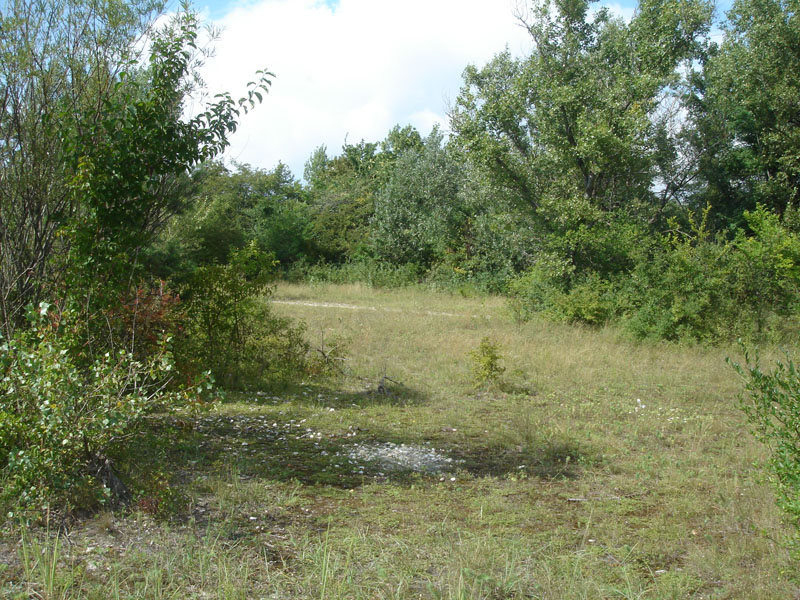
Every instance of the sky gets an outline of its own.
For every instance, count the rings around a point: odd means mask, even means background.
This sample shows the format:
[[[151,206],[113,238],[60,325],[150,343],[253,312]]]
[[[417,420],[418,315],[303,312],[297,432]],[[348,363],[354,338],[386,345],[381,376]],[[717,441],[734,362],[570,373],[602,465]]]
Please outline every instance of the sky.
[[[469,64],[482,65],[507,47],[516,56],[527,54],[531,46],[529,36],[514,16],[517,0],[204,0],[195,0],[195,9],[222,31],[214,43],[215,54],[201,70],[211,95],[226,90],[238,99],[259,68],[275,73],[271,89],[261,105],[241,119],[223,160],[271,170],[280,161],[288,165],[297,179],[302,179],[304,164],[316,147],[325,145],[330,156],[339,154],[344,142],[381,141],[394,125],[412,125],[426,136],[435,124],[448,131],[447,114],[461,87],[463,69]],[[634,2],[623,0],[624,4],[605,2],[612,11],[628,19],[633,14]]]

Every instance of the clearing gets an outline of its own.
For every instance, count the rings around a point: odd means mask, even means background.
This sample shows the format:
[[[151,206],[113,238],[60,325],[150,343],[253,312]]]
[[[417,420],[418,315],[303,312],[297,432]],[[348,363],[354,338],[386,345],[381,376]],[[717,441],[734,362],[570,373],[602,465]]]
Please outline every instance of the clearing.
[[[165,492],[127,515],[102,513],[61,534],[7,531],[0,552],[0,598],[154,598],[459,598],[800,598],[783,542],[785,531],[760,465],[766,454],[750,435],[736,404],[741,384],[723,359],[736,350],[629,343],[613,329],[592,330],[543,322],[515,323],[501,299],[459,296],[416,289],[376,290],[358,286],[280,284],[276,293],[275,311],[307,322],[308,337],[318,346],[346,348],[345,376],[323,383],[307,383],[281,393],[265,391],[233,395],[212,413],[157,418],[139,441],[147,459],[161,465]],[[471,380],[469,355],[486,335],[499,347],[506,370],[501,382],[478,390]],[[150,515],[173,506],[170,519]]]

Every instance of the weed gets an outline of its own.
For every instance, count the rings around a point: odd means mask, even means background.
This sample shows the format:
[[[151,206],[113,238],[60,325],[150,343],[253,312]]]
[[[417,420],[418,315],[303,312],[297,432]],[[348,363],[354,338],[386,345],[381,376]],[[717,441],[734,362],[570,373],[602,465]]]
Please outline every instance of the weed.
[[[50,541],[46,538],[42,541],[31,535],[25,534],[22,538],[20,549],[21,564],[24,570],[27,588],[27,592],[30,596],[44,600],[60,600],[69,598],[72,588],[81,588],[80,573],[71,566],[66,569],[60,567],[58,563],[62,560],[61,543],[61,537],[57,534]]]
[[[745,387],[749,401],[743,399],[741,406],[757,438],[769,448],[771,456],[769,463],[779,505],[789,517],[796,530],[796,537],[793,544],[795,555],[800,559],[800,369],[793,361],[777,362],[773,371],[765,373],[761,368],[757,354],[752,361],[745,351],[746,366],[732,363],[734,369],[745,379]]]

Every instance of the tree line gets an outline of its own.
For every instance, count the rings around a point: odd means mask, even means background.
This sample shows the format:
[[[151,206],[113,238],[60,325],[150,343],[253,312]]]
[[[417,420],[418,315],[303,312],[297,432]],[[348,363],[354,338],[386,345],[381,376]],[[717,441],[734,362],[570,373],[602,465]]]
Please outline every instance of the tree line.
[[[502,50],[487,65],[466,67],[461,91],[451,107],[448,137],[436,128],[425,137],[411,127],[394,127],[382,141],[345,144],[338,156],[318,147],[307,161],[302,183],[282,163],[271,171],[213,165],[197,177],[197,202],[160,243],[163,276],[172,276],[199,260],[224,260],[226,252],[251,240],[278,260],[285,277],[302,279],[363,280],[380,285],[426,282],[446,287],[507,294],[519,319],[541,314],[566,321],[593,324],[617,323],[636,338],[714,342],[738,337],[784,339],[796,332],[800,220],[797,213],[800,162],[797,2],[738,0],[722,24],[722,42],[712,42],[713,4],[697,0],[644,0],[627,22],[585,0],[537,1],[517,17],[530,33],[533,50],[521,58]]]

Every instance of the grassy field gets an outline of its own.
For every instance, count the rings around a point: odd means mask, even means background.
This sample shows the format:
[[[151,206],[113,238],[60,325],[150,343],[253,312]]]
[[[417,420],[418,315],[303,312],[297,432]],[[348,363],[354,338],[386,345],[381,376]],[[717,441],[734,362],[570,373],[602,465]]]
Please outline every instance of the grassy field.
[[[653,598],[800,598],[800,590],[783,544],[785,532],[761,467],[765,452],[750,436],[736,404],[741,384],[723,359],[736,350],[634,344],[611,330],[591,330],[539,322],[516,324],[500,299],[446,295],[415,289],[384,291],[354,286],[279,286],[275,311],[307,322],[307,336],[317,348],[346,348],[345,375],[324,383],[306,383],[284,393],[260,392],[232,396],[210,415],[157,418],[137,442],[145,459],[164,465],[164,494],[143,500],[132,514],[97,514],[64,532],[9,531],[0,547],[0,596],[12,598],[443,598]],[[352,454],[355,446],[385,448],[392,443],[449,458],[442,472],[399,470]],[[469,355],[486,336],[498,347],[506,370],[498,382],[475,388]],[[171,519],[152,516],[175,505]]]

